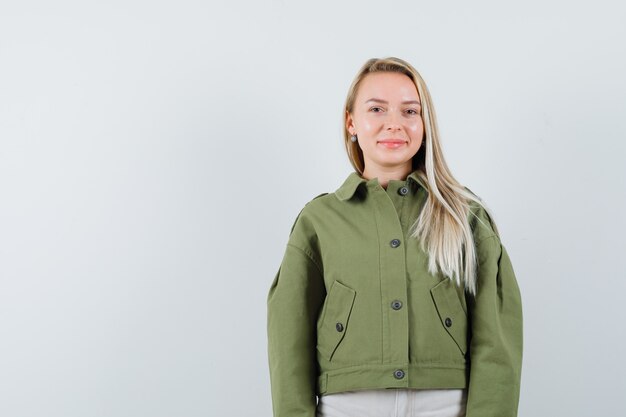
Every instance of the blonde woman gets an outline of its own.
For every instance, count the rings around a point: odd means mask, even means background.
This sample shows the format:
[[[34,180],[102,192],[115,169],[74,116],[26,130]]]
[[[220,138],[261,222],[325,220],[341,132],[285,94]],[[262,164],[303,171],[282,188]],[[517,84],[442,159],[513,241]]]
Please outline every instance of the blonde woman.
[[[344,112],[344,143],[354,170],[335,192],[321,194],[304,205],[292,227],[284,255],[268,294],[268,348],[274,417],[513,417],[517,415],[522,361],[522,308],[520,292],[511,262],[489,210],[477,195],[456,181],[446,164],[440,144],[434,107],[424,80],[408,62],[393,57],[369,60],[363,65],[349,89]]]

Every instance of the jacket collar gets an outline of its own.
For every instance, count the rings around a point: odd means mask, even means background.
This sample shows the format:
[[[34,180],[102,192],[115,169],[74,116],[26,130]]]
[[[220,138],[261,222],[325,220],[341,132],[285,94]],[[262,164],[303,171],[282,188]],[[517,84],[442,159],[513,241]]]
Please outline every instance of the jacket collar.
[[[368,183],[374,185],[378,184],[378,177],[368,180],[363,178],[356,172],[351,172],[342,185],[336,190],[335,194],[339,200],[343,201],[348,200],[353,196],[359,186],[364,183]],[[418,176],[418,170],[416,170],[407,175],[407,183],[412,182],[418,186],[428,190],[424,180]]]

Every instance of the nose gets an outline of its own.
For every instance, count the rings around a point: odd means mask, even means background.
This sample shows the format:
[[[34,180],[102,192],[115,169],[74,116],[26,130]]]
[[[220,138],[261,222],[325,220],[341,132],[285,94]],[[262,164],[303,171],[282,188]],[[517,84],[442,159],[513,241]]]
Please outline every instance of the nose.
[[[396,131],[401,129],[401,125],[399,121],[399,117],[396,111],[393,112],[389,112],[388,114],[387,123],[386,129],[390,131]]]

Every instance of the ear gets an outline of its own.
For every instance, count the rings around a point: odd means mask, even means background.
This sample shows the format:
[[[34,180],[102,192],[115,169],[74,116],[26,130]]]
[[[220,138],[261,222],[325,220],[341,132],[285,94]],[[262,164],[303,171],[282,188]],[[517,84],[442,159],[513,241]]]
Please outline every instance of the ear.
[[[355,130],[352,117],[350,113],[347,110],[346,112],[346,128],[350,134],[355,134]]]

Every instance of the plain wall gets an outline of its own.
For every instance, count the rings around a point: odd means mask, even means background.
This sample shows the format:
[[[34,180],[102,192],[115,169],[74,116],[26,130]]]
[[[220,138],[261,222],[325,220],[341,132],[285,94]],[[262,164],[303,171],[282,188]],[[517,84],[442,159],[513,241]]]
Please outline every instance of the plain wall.
[[[319,193],[335,191],[352,170],[342,144],[341,117],[345,94],[358,68],[370,57],[398,56],[412,63],[425,79],[434,100],[447,162],[458,180],[483,198],[494,213],[522,291],[524,314],[524,365],[519,413],[520,417],[625,415],[624,325],[626,202],[626,82],[624,7],[608,1],[442,2],[126,1],[105,2],[0,2],[0,414],[4,417],[271,416],[271,405],[266,344],[266,296],[283,255],[291,225],[302,206]]]

